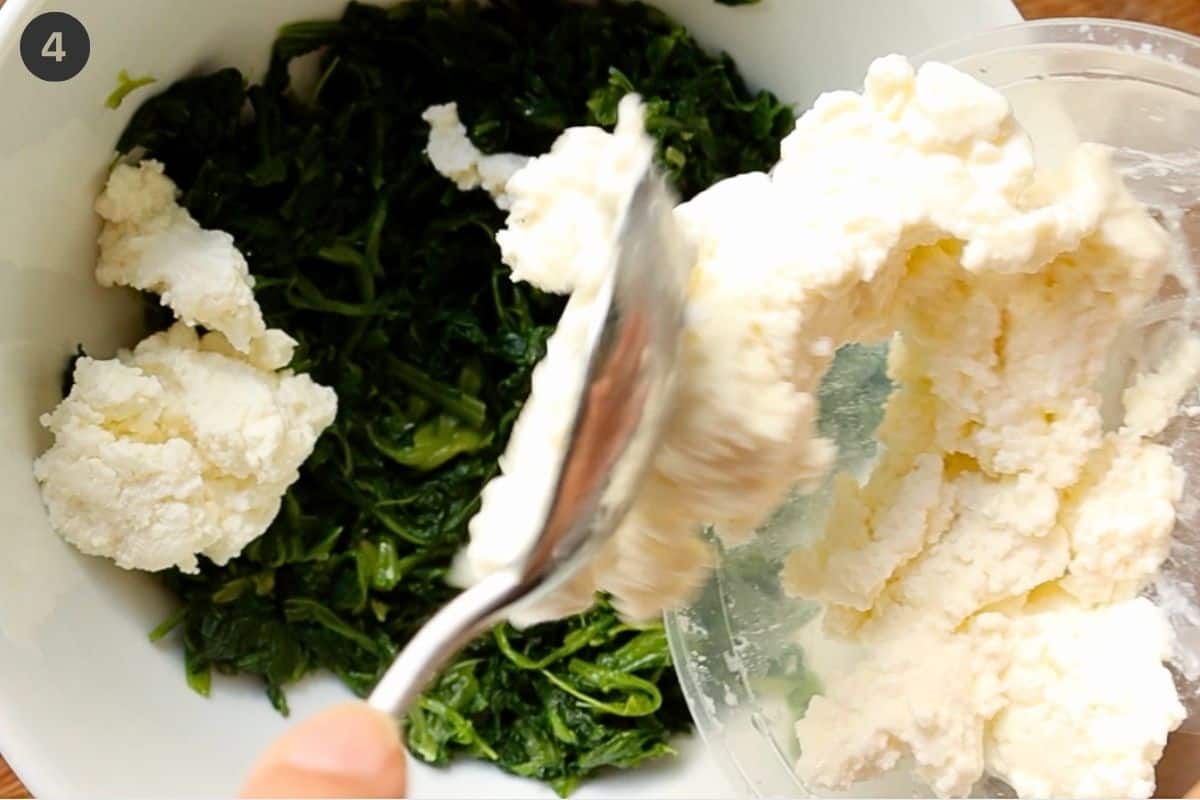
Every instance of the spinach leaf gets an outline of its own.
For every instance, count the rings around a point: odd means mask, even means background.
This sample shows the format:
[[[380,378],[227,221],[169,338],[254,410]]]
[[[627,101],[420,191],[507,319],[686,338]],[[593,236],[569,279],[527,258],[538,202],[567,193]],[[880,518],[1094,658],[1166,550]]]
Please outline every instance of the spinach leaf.
[[[281,29],[263,82],[252,85],[233,68],[180,81],[140,106],[117,144],[122,153],[138,150],[162,161],[183,192],[181,201],[203,226],[230,231],[251,265],[265,318],[300,342],[291,367],[337,389],[339,410],[266,533],[225,566],[204,561],[198,574],[164,573],[181,606],[153,635],[180,632],[189,684],[208,694],[213,672],[255,674],[280,712],[287,713],[286,687],[313,670],[329,670],[360,696],[367,693],[403,643],[453,593],[444,579],[531,385],[530,379],[564,303],[510,279],[493,238],[505,218],[483,192],[462,193],[433,170],[423,152],[428,130],[420,115],[431,104],[456,101],[472,138],[484,151],[544,152],[567,125],[612,125],[618,100],[629,90],[643,95],[660,162],[684,198],[729,175],[772,166],[793,113],[768,93],[748,91],[728,57],[703,51],[684,29],[645,4],[494,1],[490,3],[427,1],[382,8],[351,3],[339,19],[298,22]],[[601,599],[584,615],[519,631],[504,626],[470,646],[429,691],[407,720],[407,745],[418,758],[440,765],[462,755],[491,760],[509,772],[547,782],[564,795],[598,769],[632,766],[672,752],[668,740],[690,725],[660,626],[632,629]],[[304,55],[316,59],[318,79],[310,87],[293,83],[288,66]],[[164,324],[161,308],[146,300],[150,325]]]

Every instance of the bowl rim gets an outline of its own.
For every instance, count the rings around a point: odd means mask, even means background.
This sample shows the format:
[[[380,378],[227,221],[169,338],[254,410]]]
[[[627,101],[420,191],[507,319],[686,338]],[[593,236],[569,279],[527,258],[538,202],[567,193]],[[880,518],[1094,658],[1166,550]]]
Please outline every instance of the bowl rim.
[[[9,770],[33,797],[45,797],[60,793],[56,791],[57,784],[52,766],[44,760],[36,757],[35,748],[26,737],[22,736],[16,725],[6,721],[9,716],[0,712],[0,751]],[[0,55],[9,48],[19,46],[20,36],[19,32],[20,25],[28,16],[34,0],[0,0]]]

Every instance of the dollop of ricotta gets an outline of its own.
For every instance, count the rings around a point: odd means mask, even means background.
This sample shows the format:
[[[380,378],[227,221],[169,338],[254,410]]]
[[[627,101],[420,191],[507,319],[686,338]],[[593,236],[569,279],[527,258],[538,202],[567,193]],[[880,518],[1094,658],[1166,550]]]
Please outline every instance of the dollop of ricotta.
[[[239,351],[248,352],[252,342],[266,333],[266,325],[253,293],[254,282],[246,261],[229,233],[202,228],[177,201],[179,190],[165,173],[163,163],[146,159],[135,165],[122,163],[115,166],[94,206],[103,221],[95,276],[102,287],[125,286],[161,295],[162,301],[186,324],[220,332]]]
[[[436,171],[454,182],[459,189],[466,191],[482,188],[490,194],[499,208],[507,209],[511,203],[505,188],[510,177],[529,162],[529,157],[509,153],[485,154],[474,145],[459,117],[456,102],[430,106],[421,117],[431,126],[425,152]]]
[[[83,357],[76,363],[72,391],[54,411],[42,417],[42,423],[55,437],[55,444],[34,463],[53,529],[84,553],[112,558],[122,568],[154,571],[173,567],[195,573],[198,553],[222,565],[264,532],[278,512],[284,492],[297,479],[299,468],[337,412],[335,392],[289,370],[278,370],[280,354],[258,363],[236,351],[221,333],[202,336],[180,322],[108,361]]]

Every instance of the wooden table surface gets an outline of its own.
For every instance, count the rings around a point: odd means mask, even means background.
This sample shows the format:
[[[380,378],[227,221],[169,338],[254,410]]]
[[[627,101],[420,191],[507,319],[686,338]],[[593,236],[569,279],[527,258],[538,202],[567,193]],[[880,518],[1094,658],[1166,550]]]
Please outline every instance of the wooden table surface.
[[[1177,28],[1200,36],[1200,0],[1014,0],[1026,19],[1069,16],[1107,17],[1140,21]],[[1159,779],[1159,797],[1181,797],[1194,781],[1200,780],[1200,736],[1179,736],[1170,744]],[[0,756],[0,799],[31,797]]]

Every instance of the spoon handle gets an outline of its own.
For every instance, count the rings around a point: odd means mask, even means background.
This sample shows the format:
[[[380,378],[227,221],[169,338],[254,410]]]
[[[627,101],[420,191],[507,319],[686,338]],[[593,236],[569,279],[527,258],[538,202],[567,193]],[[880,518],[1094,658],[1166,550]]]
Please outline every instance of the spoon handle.
[[[523,594],[521,577],[514,572],[507,570],[493,574],[458,595],[431,618],[406,645],[385,673],[367,699],[367,703],[374,708],[398,718],[405,716],[414,702],[450,659],[477,636],[495,623],[506,608]]]

